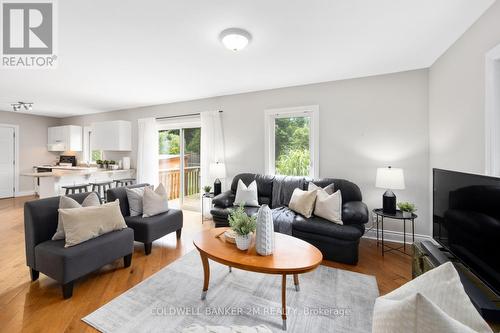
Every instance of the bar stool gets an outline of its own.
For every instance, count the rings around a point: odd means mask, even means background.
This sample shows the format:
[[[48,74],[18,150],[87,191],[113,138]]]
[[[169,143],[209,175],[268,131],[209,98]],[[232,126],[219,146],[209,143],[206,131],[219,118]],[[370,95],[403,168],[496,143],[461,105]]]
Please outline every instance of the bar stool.
[[[62,186],[63,189],[65,189],[65,195],[79,193],[84,193],[88,191],[88,188],[89,184],[78,184],[76,185],[70,185]]]
[[[120,179],[114,180],[115,184],[115,188],[125,186],[131,185],[137,180],[134,178],[123,178],[125,179]]]
[[[106,202],[106,191],[111,188],[112,181],[97,181],[95,182],[91,182],[90,184],[92,187],[92,191],[97,193],[99,197],[100,197],[102,202]]]

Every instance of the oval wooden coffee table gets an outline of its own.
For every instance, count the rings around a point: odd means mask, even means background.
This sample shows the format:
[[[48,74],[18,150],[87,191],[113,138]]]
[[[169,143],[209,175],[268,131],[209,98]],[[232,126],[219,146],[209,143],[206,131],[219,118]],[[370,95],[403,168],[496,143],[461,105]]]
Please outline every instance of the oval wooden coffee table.
[[[318,267],[322,261],[322,254],[317,248],[310,244],[294,237],[278,233],[275,233],[275,249],[272,255],[268,256],[261,256],[256,253],[254,241],[251,246],[247,251],[242,251],[237,249],[236,245],[225,241],[224,232],[230,228],[213,228],[215,229],[206,230],[195,236],[193,242],[200,254],[204,271],[204,284],[201,299],[204,300],[207,294],[210,276],[209,259],[228,266],[244,270],[262,273],[282,275],[282,310],[283,330],[286,330],[286,279],[287,275],[294,275],[294,283],[296,291],[300,291],[298,275],[304,273],[311,271]]]

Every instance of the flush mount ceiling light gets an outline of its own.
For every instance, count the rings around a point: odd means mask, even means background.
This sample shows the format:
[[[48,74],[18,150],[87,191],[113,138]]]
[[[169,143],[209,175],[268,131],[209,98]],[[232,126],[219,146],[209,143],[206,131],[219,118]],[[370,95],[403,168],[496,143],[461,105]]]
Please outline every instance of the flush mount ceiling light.
[[[14,111],[20,111],[22,108],[27,111],[31,111],[33,106],[33,103],[31,102],[17,102],[10,105],[12,106]]]
[[[248,31],[238,28],[228,28],[220,33],[220,39],[224,46],[228,49],[236,52],[241,50],[247,46],[251,39],[251,35]]]

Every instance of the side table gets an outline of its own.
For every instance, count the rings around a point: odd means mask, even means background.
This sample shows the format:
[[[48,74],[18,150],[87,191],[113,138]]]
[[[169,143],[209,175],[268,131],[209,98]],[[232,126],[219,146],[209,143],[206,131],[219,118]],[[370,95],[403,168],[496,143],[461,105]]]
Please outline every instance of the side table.
[[[385,252],[398,251],[404,254],[411,255],[406,252],[406,222],[407,220],[411,221],[412,227],[412,242],[414,242],[414,221],[418,216],[412,212],[411,217],[403,216],[403,212],[397,210],[395,214],[384,213],[382,208],[372,210],[374,214],[376,214],[377,241],[377,247],[379,244],[379,239],[381,239],[382,249],[382,255],[383,257]],[[403,245],[398,247],[393,247],[388,245],[384,243],[384,218],[388,218],[403,221],[403,230],[404,228],[403,237]],[[379,217],[381,221],[381,238],[379,238]],[[400,250],[403,249],[403,251]]]
[[[213,192],[208,192],[210,193],[204,192],[201,199],[201,220],[202,224],[205,220],[209,220],[204,218],[204,203],[205,199],[209,199],[210,201],[210,208],[212,205],[212,199],[215,197]]]

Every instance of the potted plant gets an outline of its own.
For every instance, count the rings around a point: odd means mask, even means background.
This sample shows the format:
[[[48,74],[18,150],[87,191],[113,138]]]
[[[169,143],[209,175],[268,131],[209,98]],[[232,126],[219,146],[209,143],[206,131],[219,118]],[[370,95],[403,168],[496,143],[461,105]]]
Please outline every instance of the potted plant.
[[[402,213],[404,218],[411,218],[414,212],[417,210],[414,204],[407,202],[401,202],[397,204],[398,208],[400,209]]]
[[[211,186],[207,185],[203,187],[204,191],[206,194],[210,193],[211,189]]]
[[[104,160],[103,162],[104,168],[108,169],[109,161],[108,160]]]
[[[249,248],[252,238],[252,234],[256,228],[256,217],[251,217],[246,214],[244,210],[244,205],[242,204],[230,214],[229,219],[229,224],[231,228],[236,234],[236,244],[238,249],[242,250],[246,250]]]
[[[99,160],[96,161],[96,163],[99,168],[103,168],[103,161],[99,159]]]
[[[114,160],[110,160],[108,166],[109,164],[109,168],[113,170],[119,169],[118,168],[118,166],[117,166],[115,161]]]

